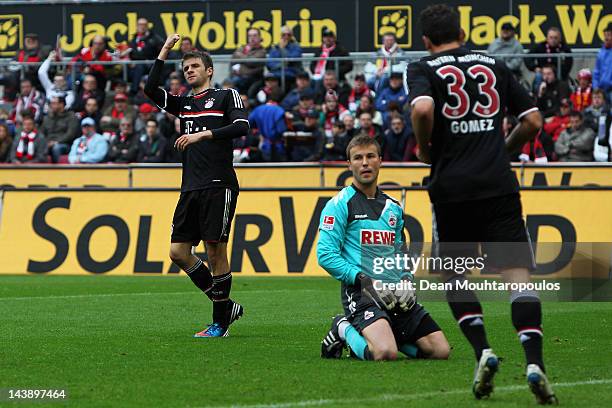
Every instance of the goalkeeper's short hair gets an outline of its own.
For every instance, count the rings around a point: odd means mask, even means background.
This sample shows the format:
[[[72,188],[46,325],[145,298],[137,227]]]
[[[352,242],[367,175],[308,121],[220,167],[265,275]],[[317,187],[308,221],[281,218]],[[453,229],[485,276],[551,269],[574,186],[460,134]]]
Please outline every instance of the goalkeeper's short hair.
[[[382,150],[380,145],[376,139],[371,137],[367,135],[360,135],[355,137],[351,140],[347,146],[346,151],[346,156],[348,161],[350,161],[350,152],[352,148],[359,146],[368,146],[372,145],[376,146],[377,151],[380,157],[382,154]]]

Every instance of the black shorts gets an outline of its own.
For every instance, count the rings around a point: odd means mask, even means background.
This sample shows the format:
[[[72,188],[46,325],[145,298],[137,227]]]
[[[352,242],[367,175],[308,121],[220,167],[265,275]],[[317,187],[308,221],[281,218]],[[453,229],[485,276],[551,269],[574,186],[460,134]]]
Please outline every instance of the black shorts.
[[[360,333],[368,326],[380,319],[386,319],[389,323],[392,329],[398,348],[407,343],[414,344],[417,340],[441,329],[429,314],[420,304],[416,304],[411,310],[405,312],[398,309],[390,311],[380,309],[379,307],[372,303],[365,305],[360,305],[354,312],[349,314],[348,318],[351,323]]]
[[[535,269],[535,260],[530,240],[522,214],[522,207],[519,193],[477,200],[434,204],[434,241],[436,242],[435,255],[442,257],[475,257],[486,254],[484,263],[486,268],[492,270],[500,270],[512,268],[526,268],[531,270]]]
[[[171,243],[191,242],[196,247],[200,241],[209,242],[228,242],[229,234],[237,203],[238,191],[226,188],[213,188],[209,189],[190,191],[181,193],[174,213],[172,226]]]

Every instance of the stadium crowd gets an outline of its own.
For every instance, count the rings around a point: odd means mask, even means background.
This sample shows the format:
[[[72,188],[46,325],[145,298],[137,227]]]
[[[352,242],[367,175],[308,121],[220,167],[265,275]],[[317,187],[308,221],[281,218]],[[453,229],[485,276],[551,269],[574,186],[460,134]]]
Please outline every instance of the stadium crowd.
[[[307,70],[300,61],[289,61],[283,66],[274,58],[300,58],[303,52],[289,27],[284,26],[280,42],[265,50],[259,30],[251,27],[248,32],[248,43],[234,51],[229,77],[216,86],[237,88],[249,112],[250,134],[234,140],[234,162],[323,161],[345,160],[345,148],[355,135],[365,134],[380,141],[386,161],[416,161],[416,143],[411,124],[404,79],[406,62],[393,34],[385,35],[375,63],[368,63],[357,73],[350,59],[333,60],[350,55],[329,29],[322,32],[323,43]],[[150,66],[146,64],[130,65],[128,82],[123,81],[121,67],[113,64],[102,65],[96,62],[154,60],[163,44],[162,38],[151,30],[149,22],[142,17],[137,23],[137,35],[126,45],[111,51],[106,38],[97,36],[65,65],[51,64],[61,60],[60,53],[41,44],[36,34],[26,34],[24,48],[15,57],[15,62],[39,62],[22,70],[0,72],[0,83],[4,89],[0,115],[0,163],[81,163],[180,162],[180,154],[172,147],[180,132],[178,119],[156,107],[144,94],[143,89]],[[554,161],[610,161],[612,124],[612,22],[605,30],[605,39],[593,67],[573,67],[572,57],[554,57],[557,53],[571,54],[571,49],[562,41],[560,29],[549,28],[545,42],[533,46],[529,53],[551,55],[547,57],[512,57],[525,52],[515,36],[515,28],[507,22],[502,26],[501,35],[488,47],[489,54],[500,54],[521,84],[529,89],[545,119],[544,131],[511,159],[518,161],[540,163]],[[182,73],[169,67],[164,76],[167,91],[177,96],[188,92]],[[191,39],[183,37],[179,48],[168,59],[180,60],[183,54],[195,49]],[[507,136],[518,119],[507,115],[502,126]],[[533,82],[524,77],[524,66],[533,73]],[[247,60],[252,58],[269,59],[265,62]],[[578,73],[574,79],[570,74],[572,68]]]

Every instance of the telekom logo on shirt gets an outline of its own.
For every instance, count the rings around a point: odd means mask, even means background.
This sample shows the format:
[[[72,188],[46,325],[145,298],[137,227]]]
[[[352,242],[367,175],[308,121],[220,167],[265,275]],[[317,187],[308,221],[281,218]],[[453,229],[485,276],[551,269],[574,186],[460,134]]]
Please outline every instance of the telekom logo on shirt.
[[[395,232],[391,231],[361,229],[361,245],[386,245],[393,246],[395,241]]]

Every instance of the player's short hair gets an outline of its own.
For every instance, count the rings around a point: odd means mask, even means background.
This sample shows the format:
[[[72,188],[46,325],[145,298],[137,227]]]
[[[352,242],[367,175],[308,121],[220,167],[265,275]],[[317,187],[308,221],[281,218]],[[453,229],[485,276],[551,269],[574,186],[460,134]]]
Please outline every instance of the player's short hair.
[[[437,4],[428,7],[421,12],[419,19],[423,36],[425,36],[436,46],[460,40],[461,34],[460,19],[456,10],[445,4]]]
[[[352,148],[360,146],[370,146],[372,145],[376,147],[379,156],[382,156],[382,150],[380,145],[376,139],[371,137],[367,135],[360,135],[355,137],[351,140],[347,146],[346,151],[346,157],[350,162],[350,152]]]
[[[213,63],[212,58],[208,52],[201,51],[197,50],[193,50],[193,51],[188,52],[183,55],[182,59],[183,63],[185,60],[192,59],[200,59],[204,65],[205,68],[213,68]]]

